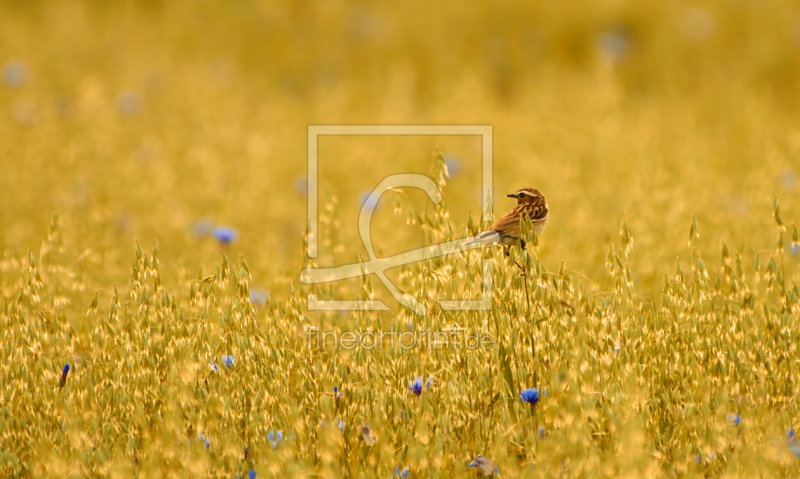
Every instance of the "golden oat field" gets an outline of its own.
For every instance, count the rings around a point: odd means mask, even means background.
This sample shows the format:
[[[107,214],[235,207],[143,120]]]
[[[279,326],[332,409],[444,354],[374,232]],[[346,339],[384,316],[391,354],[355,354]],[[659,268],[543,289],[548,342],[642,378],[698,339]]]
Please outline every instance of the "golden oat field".
[[[456,2],[272,1],[55,1],[0,2],[0,469],[3,477],[467,477],[586,478],[799,477],[798,341],[800,337],[800,209],[800,5],[785,0]],[[528,249],[487,249],[432,258],[388,270],[389,281],[427,307],[421,316],[399,304],[374,274],[315,285],[300,282],[301,270],[359,263],[369,257],[358,231],[358,215],[369,194],[388,175],[419,172],[434,179],[444,198],[437,204],[412,187],[385,193],[375,207],[370,233],[378,257],[478,234],[514,205],[505,195],[530,185],[546,194],[551,216],[544,234],[527,233]],[[476,135],[323,136],[318,146],[319,255],[308,257],[308,125],[491,125],[493,214],[482,217],[482,139]],[[483,290],[482,260],[492,260],[491,311],[445,311],[436,300],[479,299]],[[312,311],[309,293],[323,300],[382,300],[390,311]],[[359,338],[355,347],[316,341],[320,334]]]

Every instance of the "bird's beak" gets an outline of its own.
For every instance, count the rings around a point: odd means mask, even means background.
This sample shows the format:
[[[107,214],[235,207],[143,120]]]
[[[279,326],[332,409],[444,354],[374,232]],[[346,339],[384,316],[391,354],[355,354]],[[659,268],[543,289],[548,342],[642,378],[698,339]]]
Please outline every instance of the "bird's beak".
[[[516,193],[511,193],[513,194],[508,194],[505,196],[512,198],[516,198],[518,197]]]

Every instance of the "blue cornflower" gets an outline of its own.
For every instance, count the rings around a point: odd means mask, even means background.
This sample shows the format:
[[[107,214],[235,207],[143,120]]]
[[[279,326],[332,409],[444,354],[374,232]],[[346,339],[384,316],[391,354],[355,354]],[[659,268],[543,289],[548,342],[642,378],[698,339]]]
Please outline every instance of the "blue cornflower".
[[[210,361],[209,366],[213,371],[218,371],[218,368],[214,361],[212,361],[214,360]]]
[[[66,364],[59,379],[58,384],[59,389],[64,387],[66,383],[68,373],[70,368],[70,364]]]
[[[703,465],[707,467],[711,465],[711,464],[717,457],[716,453],[706,454],[701,451],[694,459],[698,465]]]
[[[223,358],[224,364],[230,369],[233,365],[235,362],[235,358],[232,356],[228,355],[224,355]]]
[[[425,388],[427,389],[431,387],[432,383],[432,378],[429,378],[426,384]]]
[[[479,472],[483,475],[487,476],[499,472],[499,470],[492,460],[481,456],[477,456],[471,464],[468,465],[468,468],[476,467]]]
[[[18,88],[25,85],[28,75],[26,65],[20,61],[11,61],[4,66],[2,72],[3,80],[8,86]]]
[[[788,436],[788,444],[791,451],[800,459],[800,441],[799,443],[794,429],[790,429]]]
[[[365,191],[360,194],[359,199],[359,204],[364,208],[374,209],[378,203],[378,196],[372,196],[372,191]]]
[[[781,180],[783,187],[787,190],[791,190],[794,186],[797,181],[797,178],[793,171],[789,169],[785,169],[781,175]]]
[[[343,433],[346,425],[346,422],[340,419],[338,420],[337,421],[337,426]],[[325,421],[323,417],[320,424],[320,428],[325,426]],[[292,435],[293,439],[294,435]]]
[[[213,235],[216,240],[223,245],[227,245],[236,240],[238,236],[237,230],[229,227],[216,227],[213,231]]]
[[[452,156],[447,156],[449,157],[445,157],[445,162],[447,169],[448,177],[452,178],[456,176],[460,173],[461,169],[461,164],[460,160],[456,157]]]
[[[190,230],[193,236],[200,238],[209,235],[212,231],[214,226],[212,220],[205,218],[195,222],[190,226]]]
[[[523,401],[530,404],[531,408],[535,407],[538,403],[540,399],[539,391],[535,388],[530,388],[521,392],[520,396]],[[543,390],[542,398],[545,394]]]
[[[248,479],[256,479],[256,471],[254,470],[249,470],[247,474],[248,475]]]
[[[394,471],[393,474],[393,479],[396,478],[408,478],[410,474],[409,470],[407,467],[402,471],[401,472],[400,467],[396,467],[395,473]]]
[[[268,299],[269,295],[268,291],[261,289],[255,288],[249,290],[249,296],[250,300],[254,305],[265,306]]]
[[[198,440],[202,443],[204,442],[207,449],[208,448],[210,447],[210,442],[208,438],[201,434],[201,435],[198,436]],[[191,440],[189,440],[191,446],[193,443],[193,441]]]
[[[338,388],[338,386],[334,386],[334,392],[335,402],[338,404],[340,400],[341,400],[344,398],[344,394],[343,393],[339,393]]]
[[[304,195],[308,193],[308,179],[304,176],[296,179],[295,184],[295,188],[297,192]]]
[[[421,377],[416,377],[415,381],[413,382],[409,388],[409,390],[412,390],[414,394],[418,397],[422,392],[423,389]]]
[[[276,433],[273,437],[273,432],[269,432],[268,435],[268,439],[269,437],[270,444],[273,450],[278,448],[279,444],[282,440],[283,436],[282,432],[278,431],[276,431]]]
[[[732,414],[728,414],[727,417],[728,421],[734,425],[737,426],[741,425],[740,424],[742,419],[740,414],[738,412],[736,415]]]
[[[597,40],[598,47],[605,57],[612,62],[616,62],[622,59],[627,54],[628,48],[628,41],[624,33],[611,31],[601,34]]]

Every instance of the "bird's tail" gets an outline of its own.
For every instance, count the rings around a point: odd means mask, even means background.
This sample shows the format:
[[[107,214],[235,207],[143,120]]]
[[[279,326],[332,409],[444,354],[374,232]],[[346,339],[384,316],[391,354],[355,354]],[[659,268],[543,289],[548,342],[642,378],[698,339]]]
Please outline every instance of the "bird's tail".
[[[500,234],[492,230],[488,230],[481,233],[473,239],[465,243],[465,245],[469,245],[478,243],[483,245],[490,246],[499,243],[501,239]]]

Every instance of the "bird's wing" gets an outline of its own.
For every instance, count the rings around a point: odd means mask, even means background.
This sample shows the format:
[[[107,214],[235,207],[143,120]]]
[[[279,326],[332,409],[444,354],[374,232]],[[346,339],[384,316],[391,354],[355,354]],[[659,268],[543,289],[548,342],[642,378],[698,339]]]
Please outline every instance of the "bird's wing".
[[[514,208],[492,225],[490,229],[497,232],[503,236],[510,236],[516,238],[520,236],[520,215],[521,209],[519,206]]]

